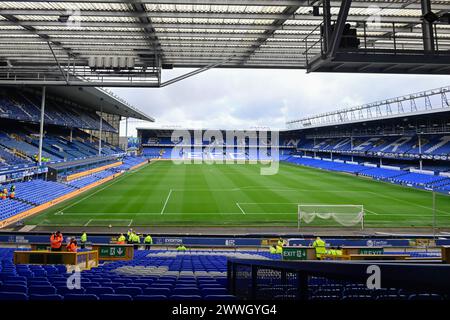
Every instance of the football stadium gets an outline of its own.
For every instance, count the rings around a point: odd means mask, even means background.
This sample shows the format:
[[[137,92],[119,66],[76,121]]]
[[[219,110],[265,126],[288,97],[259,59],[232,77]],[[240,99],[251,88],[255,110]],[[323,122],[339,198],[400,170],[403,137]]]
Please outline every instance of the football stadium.
[[[256,316],[277,318],[284,307],[332,302],[343,306],[359,302],[381,304],[396,301],[417,305],[418,301],[439,302],[450,300],[450,86],[435,88],[422,81],[423,89],[346,108],[331,105],[328,111],[289,119],[281,130],[268,127],[228,128],[227,124],[212,129],[159,125],[158,118],[117,95],[114,88],[137,88],[158,90],[212,69],[302,70],[327,76],[333,73],[362,74],[440,75],[447,78],[450,73],[450,0],[112,0],[79,0],[21,1],[0,1],[0,302],[80,303],[131,302],[190,319]],[[173,69],[187,71],[168,80],[161,75]],[[241,306],[235,309],[207,309],[213,306]]]

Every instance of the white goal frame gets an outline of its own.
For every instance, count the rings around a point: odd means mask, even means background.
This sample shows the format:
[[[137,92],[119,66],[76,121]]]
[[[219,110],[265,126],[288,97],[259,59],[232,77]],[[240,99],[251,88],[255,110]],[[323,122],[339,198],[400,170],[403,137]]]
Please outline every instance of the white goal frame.
[[[300,230],[302,218],[302,213],[301,208],[304,207],[318,207],[327,208],[325,207],[334,208],[338,208],[336,207],[342,208],[346,208],[344,207],[351,208],[360,208],[359,213],[360,215],[361,213],[361,230],[364,230],[364,226],[365,214],[364,207],[363,205],[347,204],[338,204],[334,205],[328,204],[298,204],[298,212],[297,216],[298,224],[298,230]],[[330,214],[333,213],[330,209]]]

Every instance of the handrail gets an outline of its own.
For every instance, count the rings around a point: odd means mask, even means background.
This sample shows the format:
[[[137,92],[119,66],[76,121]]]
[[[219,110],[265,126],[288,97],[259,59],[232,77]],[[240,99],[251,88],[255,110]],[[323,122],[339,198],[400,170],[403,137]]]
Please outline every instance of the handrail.
[[[237,287],[239,283],[238,277],[242,276],[242,272],[237,272],[239,267],[247,267],[250,272],[246,274],[251,276],[251,297],[255,298],[258,285],[258,271],[263,270],[269,270],[277,272],[281,272],[282,278],[286,278],[287,273],[295,274],[298,284],[300,292],[308,292],[308,282],[307,278],[310,276],[319,277],[324,277],[329,279],[349,281],[366,284],[368,278],[371,274],[369,267],[374,268],[379,268],[379,272],[382,288],[394,288],[411,290],[419,292],[450,293],[450,265],[439,263],[432,261],[414,261],[410,260],[401,262],[396,261],[294,261],[260,260],[250,259],[228,259],[228,275],[230,290],[232,294],[237,294]]]
[[[321,23],[315,27],[310,33],[306,35],[306,37],[301,40],[304,42],[305,42],[305,51],[301,54],[305,55],[306,63],[307,64],[309,63],[308,52],[315,47],[316,44],[320,42],[320,50],[322,54],[323,52],[323,37],[321,33],[320,36],[318,40],[313,43],[309,48],[308,45],[308,38],[314,34],[317,30],[318,29],[322,27],[323,23]]]

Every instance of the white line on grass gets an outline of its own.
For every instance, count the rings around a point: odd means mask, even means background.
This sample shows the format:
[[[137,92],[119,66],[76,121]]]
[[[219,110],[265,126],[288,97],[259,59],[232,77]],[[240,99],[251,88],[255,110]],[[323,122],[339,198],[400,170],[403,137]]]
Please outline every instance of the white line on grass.
[[[394,197],[385,195],[381,193],[375,192],[370,192],[370,193],[378,195],[380,195],[383,197],[394,200],[400,202],[406,203],[414,206],[419,207],[430,210],[430,209],[432,210],[433,208],[410,202],[411,201],[408,201]],[[448,216],[450,213],[448,212],[437,209],[436,210],[436,211]]]
[[[237,207],[238,207],[245,216],[246,213],[245,212],[239,204],[240,203],[236,202]]]
[[[171,189],[170,188],[169,193],[167,197],[163,207],[160,214],[162,214],[160,215],[164,214],[164,211],[166,207],[168,202],[173,190]]]
[[[205,215],[242,215],[242,212],[164,212],[164,215],[188,215],[192,214]],[[109,212],[106,214],[113,215],[121,215],[125,214],[134,215],[161,215],[161,212],[141,212],[135,213],[125,212],[113,213]],[[294,215],[298,213],[294,212],[245,212],[246,215],[265,215],[286,214],[290,214]],[[92,213],[80,213],[76,212],[75,215],[94,215],[99,214],[98,212]],[[131,219],[122,219],[122,221],[128,221]],[[90,219],[93,220],[102,220],[100,219]],[[107,221],[111,221],[109,218]]]
[[[259,203],[253,202],[239,202],[239,204],[248,205],[262,205],[279,204],[292,204],[299,205],[299,203],[297,202],[263,202],[265,203],[257,202]]]
[[[370,213],[377,215],[379,215],[379,214],[373,211],[369,210],[365,208],[364,207],[364,211]]]
[[[84,226],[88,226],[93,219],[89,219],[87,222],[87,223],[84,224]]]

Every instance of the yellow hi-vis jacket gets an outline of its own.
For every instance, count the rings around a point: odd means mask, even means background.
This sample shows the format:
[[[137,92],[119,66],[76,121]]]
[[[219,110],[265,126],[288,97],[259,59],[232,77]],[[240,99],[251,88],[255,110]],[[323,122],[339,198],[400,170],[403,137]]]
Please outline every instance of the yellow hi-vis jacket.
[[[321,239],[316,239],[313,243],[313,245],[312,245],[315,249],[316,253],[316,257],[319,259],[320,259],[322,254],[326,254],[327,250],[326,249],[326,242]]]
[[[144,242],[146,244],[152,244],[153,242],[152,237],[149,235],[145,237]]]
[[[278,254],[282,254],[283,252],[283,247],[278,245],[276,248],[276,253]]]
[[[269,249],[269,252],[272,254],[276,254],[277,253],[276,250],[277,252],[276,247],[275,249],[272,245]]]
[[[83,243],[87,242],[87,234],[85,233],[84,232],[81,236],[81,242],[83,242]]]

